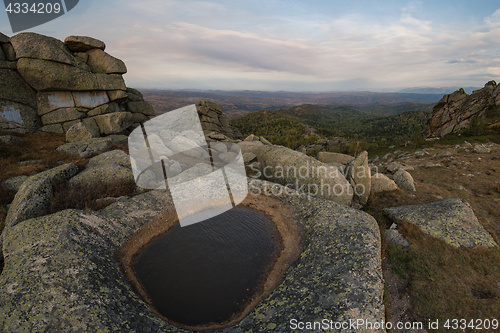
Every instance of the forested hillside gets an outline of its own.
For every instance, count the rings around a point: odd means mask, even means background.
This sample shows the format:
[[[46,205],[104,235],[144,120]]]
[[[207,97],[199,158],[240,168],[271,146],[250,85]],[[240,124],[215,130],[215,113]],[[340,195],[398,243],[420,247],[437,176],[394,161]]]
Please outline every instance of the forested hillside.
[[[307,143],[308,139],[305,135],[305,126],[313,127],[318,134],[325,137],[336,136],[350,138],[355,136],[371,142],[379,140],[390,142],[403,142],[410,139],[418,128],[424,128],[427,120],[430,115],[430,111],[419,111],[429,109],[430,105],[410,105],[406,104],[398,107],[378,105],[362,109],[345,106],[336,107],[306,104],[288,109],[270,110],[260,110],[232,120],[231,124],[239,128],[244,136],[254,134],[268,138],[273,143],[295,148],[302,144]],[[399,113],[398,111],[412,108],[414,111]],[[394,114],[389,116],[374,115],[378,114]],[[369,108],[373,112],[366,112]]]

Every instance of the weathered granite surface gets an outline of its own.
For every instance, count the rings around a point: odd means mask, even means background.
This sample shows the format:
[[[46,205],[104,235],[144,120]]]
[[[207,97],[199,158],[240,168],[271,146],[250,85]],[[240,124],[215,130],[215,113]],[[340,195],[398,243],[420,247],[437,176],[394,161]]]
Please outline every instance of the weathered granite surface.
[[[424,233],[442,239],[452,246],[459,247],[474,247],[478,246],[493,247],[497,245],[489,233],[483,227],[479,222],[468,202],[463,199],[457,198],[449,198],[449,199],[422,205],[411,205],[389,208],[385,208],[384,212],[392,221],[396,223],[404,221],[418,225]]]
[[[394,181],[389,178],[385,175],[380,173],[375,173],[371,178],[371,192],[376,193],[388,191],[393,191],[398,189],[398,187]]]
[[[6,332],[190,332],[160,321],[131,288],[121,271],[115,253],[124,242],[142,226],[173,209],[170,195],[164,191],[153,191],[127,200],[121,200],[99,212],[67,210],[51,215],[27,220],[5,229],[3,247],[5,266],[0,281],[0,330]],[[380,252],[381,248],[379,229],[375,220],[367,214],[332,202],[314,198],[308,199],[282,186],[258,180],[252,180],[250,187],[253,194],[266,194],[279,199],[294,210],[301,224],[304,242],[300,258],[288,269],[281,284],[245,318],[237,324],[220,332],[284,332],[290,330],[290,320],[311,321],[321,320],[346,321],[360,319],[380,322],[384,320],[383,289]],[[361,329],[341,332],[365,332]]]
[[[87,185],[89,186],[101,184],[110,184],[134,182],[134,176],[131,169],[130,159],[128,155],[121,150],[113,150],[94,157],[90,160],[83,171],[70,179],[68,183],[72,186]]]
[[[400,169],[395,173],[394,177],[394,181],[397,185],[400,189],[401,188],[412,191],[416,191],[416,189],[413,178],[410,173],[405,170],[401,169]]]
[[[113,141],[111,138],[106,137],[104,138],[95,138],[72,142],[63,145],[57,148],[57,151],[75,155],[87,156],[91,156],[97,154],[103,153],[107,151],[112,147]]]
[[[284,185],[306,194],[312,197],[317,197],[333,201],[347,206],[351,205],[354,192],[352,187],[339,169],[333,166],[325,164],[312,157],[282,146],[272,145],[264,145],[259,142],[252,142],[244,141],[238,143],[243,154],[248,153],[252,153],[256,155],[261,165],[260,170],[254,170],[258,171],[257,178],[270,181]]]
[[[9,209],[5,222],[6,227],[11,227],[27,219],[36,217],[43,213],[50,205],[53,196],[52,183],[62,180],[66,180],[78,173],[78,167],[71,162],[32,176],[23,182],[18,191]]]

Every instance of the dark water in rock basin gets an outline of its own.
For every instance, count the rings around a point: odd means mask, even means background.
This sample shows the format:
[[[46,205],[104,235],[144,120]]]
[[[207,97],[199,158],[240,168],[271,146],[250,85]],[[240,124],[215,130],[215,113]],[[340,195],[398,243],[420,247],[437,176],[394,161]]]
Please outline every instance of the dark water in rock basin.
[[[168,232],[154,239],[135,259],[134,266],[137,276],[147,291],[157,311],[165,317],[175,322],[189,326],[200,325],[212,322],[219,323],[226,321],[235,313],[240,312],[247,299],[255,295],[257,288],[269,271],[281,248],[279,242],[280,236],[273,223],[264,213],[244,207],[236,207],[218,216],[200,223],[184,227],[177,224]]]

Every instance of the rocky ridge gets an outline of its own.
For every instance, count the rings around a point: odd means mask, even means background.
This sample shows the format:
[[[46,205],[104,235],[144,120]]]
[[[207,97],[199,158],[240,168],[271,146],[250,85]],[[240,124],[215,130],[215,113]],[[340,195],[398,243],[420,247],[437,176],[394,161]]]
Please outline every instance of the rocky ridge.
[[[97,182],[123,179],[114,169],[121,167],[132,178],[130,160],[125,152],[114,150],[91,158],[85,170],[79,173],[75,165],[66,164],[30,177],[22,183],[10,208],[7,225],[2,234],[2,249],[5,265],[0,281],[0,326],[5,331],[21,331],[40,332],[50,330],[65,332],[77,330],[88,331],[110,330],[152,332],[190,332],[169,324],[156,317],[147,304],[135,293],[122,273],[115,254],[119,247],[143,226],[174,209],[172,199],[168,191],[153,191],[130,198],[115,198],[115,203],[98,212],[69,209],[49,215],[43,215],[51,196],[51,184],[63,178],[75,186],[83,180]],[[351,208],[317,198],[310,198],[276,184],[248,178],[254,195],[263,195],[276,199],[283,205],[292,209],[297,218],[303,239],[303,251],[296,263],[286,273],[281,284],[240,322],[224,330],[225,332],[266,331],[285,331],[292,316],[300,315],[300,319],[314,321],[319,311],[335,321],[343,322],[355,317],[378,322],[384,319],[383,286],[380,258],[381,247],[379,230],[375,220],[367,214]],[[103,177],[84,177],[84,174],[97,168],[102,170]]]
[[[500,86],[494,81],[489,81],[482,89],[473,91],[471,95],[467,94],[462,88],[450,94],[446,95],[434,106],[433,113],[427,124],[427,128],[425,132],[425,137],[442,137],[449,133],[455,132],[469,127],[472,118],[482,119],[486,118],[488,111],[500,110]]]

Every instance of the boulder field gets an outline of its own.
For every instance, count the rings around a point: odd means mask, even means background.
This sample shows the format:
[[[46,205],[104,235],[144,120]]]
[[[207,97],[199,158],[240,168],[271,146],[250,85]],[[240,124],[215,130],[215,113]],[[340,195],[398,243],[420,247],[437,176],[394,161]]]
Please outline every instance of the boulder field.
[[[300,236],[298,258],[284,271],[274,290],[254,306],[242,320],[226,328],[222,332],[289,332],[293,318],[303,322],[314,322],[326,318],[334,323],[348,323],[350,319],[381,323],[386,319],[380,231],[376,219],[363,211],[371,194],[400,190],[409,195],[419,190],[410,174],[415,167],[404,163],[407,158],[429,156],[427,149],[411,152],[395,152],[371,159],[365,151],[353,156],[321,151],[316,158],[305,154],[316,149],[302,147],[297,151],[273,144],[264,138],[252,134],[243,140],[238,130],[231,127],[220,106],[210,100],[198,103],[193,117],[198,116],[203,132],[197,133],[180,125],[168,130],[153,122],[146,123],[157,115],[138,90],[126,87],[123,76],[128,70],[123,62],[107,53],[104,42],[86,36],[70,36],[63,41],[33,33],[21,33],[10,38],[0,33],[0,130],[11,133],[0,137],[0,145],[11,147],[23,142],[15,133],[65,133],[67,142],[56,150],[89,159],[84,168],[69,163],[32,175],[21,175],[5,180],[0,185],[17,194],[9,205],[4,229],[0,237],[0,254],[5,264],[0,277],[0,332],[192,332],[160,319],[127,279],[119,254],[124,245],[143,230],[156,226],[162,218],[176,214],[170,190],[150,186],[157,182],[165,188],[164,176],[173,177],[180,183],[214,172],[213,166],[197,161],[209,155],[212,161],[224,165],[241,158],[247,173],[248,197],[259,198],[288,211]],[[412,246],[396,229],[398,223],[407,222],[417,225],[426,233],[456,247],[490,247],[498,246],[478,221],[469,204],[464,199],[451,198],[422,205],[386,208],[384,212],[395,225],[385,232],[387,241]],[[429,136],[440,136],[468,125],[472,116],[480,117],[491,108],[499,105],[499,86],[491,82],[470,96],[461,91],[446,96],[436,105],[428,130]],[[99,198],[112,204],[98,211],[66,209],[49,215],[48,211],[57,188],[53,185],[63,182],[74,188],[117,182],[130,183],[137,186],[131,197]],[[134,174],[133,168],[142,162],[131,157],[125,151],[140,157],[142,151],[153,160],[151,147],[135,143],[122,150],[115,149],[128,144],[130,132],[140,125],[155,127],[147,145],[153,142],[162,161],[163,170],[147,166],[141,175]],[[494,145],[470,145],[466,148],[481,156],[490,153]],[[344,145],[347,141],[337,138],[322,143],[322,150]],[[182,150],[187,144],[190,149],[180,157],[172,152]],[[342,332],[374,332],[362,329],[343,329]],[[423,168],[443,167],[440,163],[428,163]],[[437,158],[447,158],[453,153],[443,152]]]
[[[90,185],[94,182],[119,181],[129,182],[134,179],[130,157],[123,150],[97,151],[82,171],[70,163],[27,177],[16,177],[4,183],[17,193],[9,209],[5,228],[0,238],[4,265],[0,280],[0,327],[6,332],[82,331],[191,332],[159,319],[151,308],[135,291],[123,272],[117,253],[130,238],[162,217],[176,211],[169,190],[155,190],[131,197],[103,198],[113,203],[100,211],[85,211],[68,209],[46,216],[46,210],[53,195],[52,183],[66,180],[71,186]],[[254,177],[248,177],[249,196],[264,196],[277,201],[295,217],[301,240],[299,258],[283,273],[282,281],[239,322],[226,328],[223,332],[284,331],[289,330],[291,317],[305,322],[328,318],[335,322],[347,322],[353,318],[380,323],[385,317],[383,298],[384,284],[382,273],[380,232],[376,220],[365,212],[351,207],[353,195],[344,203],[335,198],[327,199],[302,193],[282,184]],[[384,211],[395,223],[410,222],[420,226],[424,232],[444,240],[454,246],[497,246],[489,234],[485,232],[467,203],[461,199],[449,199],[425,205],[388,208]],[[239,143],[248,167],[256,168],[255,163],[267,166],[288,165],[318,167],[324,164],[311,157],[268,143],[265,139],[254,136]],[[392,178],[410,166],[392,162],[385,167],[395,175],[378,173],[360,180],[353,179],[351,170],[368,167],[366,152],[349,160],[344,169],[347,178],[339,171],[343,185],[352,187],[361,182],[369,182],[371,191],[389,191],[399,188]],[[386,232],[386,240],[411,246],[395,229]],[[227,146],[213,141],[209,148],[227,155]],[[102,137],[70,144],[89,147]],[[190,170],[179,165],[179,179],[189,174]],[[335,164],[342,163],[336,160],[329,167],[340,170]],[[81,148],[72,151],[79,156]],[[319,179],[308,179],[310,185]],[[117,142],[126,138],[116,136]]]

